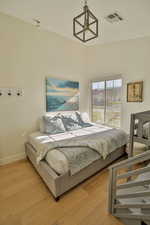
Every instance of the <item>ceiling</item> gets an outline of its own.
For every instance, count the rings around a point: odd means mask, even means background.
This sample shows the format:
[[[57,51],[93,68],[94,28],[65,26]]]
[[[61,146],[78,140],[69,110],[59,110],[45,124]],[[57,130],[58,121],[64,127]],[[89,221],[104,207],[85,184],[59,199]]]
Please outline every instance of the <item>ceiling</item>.
[[[99,20],[99,38],[96,40],[90,41],[89,44],[104,43],[130,39],[147,36],[150,36],[150,0],[89,0],[88,3],[90,9],[95,15]],[[38,19],[42,22],[40,27],[78,41],[77,39],[73,37],[72,24],[72,19],[80,13],[84,4],[84,0],[0,0],[0,11],[9,15],[14,16],[28,22],[33,23],[33,19]],[[116,23],[112,24],[105,20],[105,17],[109,14],[114,13],[112,12],[117,11],[124,19],[123,21]]]

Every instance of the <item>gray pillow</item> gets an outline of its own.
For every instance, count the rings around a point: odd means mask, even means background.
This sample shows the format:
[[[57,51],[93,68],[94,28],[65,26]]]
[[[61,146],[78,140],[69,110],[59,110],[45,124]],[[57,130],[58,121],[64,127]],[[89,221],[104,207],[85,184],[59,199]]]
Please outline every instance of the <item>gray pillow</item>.
[[[63,115],[61,116],[64,126],[67,131],[71,131],[76,130],[82,128],[82,127],[79,123],[78,119],[75,113],[74,113],[67,115]]]
[[[62,120],[60,116],[56,115],[57,116],[51,117],[43,116],[44,128],[44,132],[48,134],[56,134],[65,132],[65,128],[63,124]]]
[[[76,112],[76,116],[79,124],[82,128],[89,127],[93,126],[93,125],[89,123],[85,123],[82,118],[79,112]]]

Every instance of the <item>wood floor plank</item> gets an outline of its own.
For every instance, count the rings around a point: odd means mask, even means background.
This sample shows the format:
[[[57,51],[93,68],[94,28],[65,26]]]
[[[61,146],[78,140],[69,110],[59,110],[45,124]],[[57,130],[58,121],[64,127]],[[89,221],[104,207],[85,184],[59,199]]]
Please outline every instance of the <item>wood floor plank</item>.
[[[8,165],[0,167],[0,225],[122,225],[122,223],[118,220],[107,213],[107,196],[108,170],[106,169],[97,174],[69,192],[62,196],[59,202],[55,202],[53,198],[45,185],[39,176],[35,171],[30,163],[26,159],[21,161]]]

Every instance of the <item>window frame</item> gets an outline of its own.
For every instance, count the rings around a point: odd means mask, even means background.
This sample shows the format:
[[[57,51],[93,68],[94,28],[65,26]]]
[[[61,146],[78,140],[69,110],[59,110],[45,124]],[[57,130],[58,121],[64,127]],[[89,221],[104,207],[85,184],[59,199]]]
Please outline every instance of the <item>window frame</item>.
[[[91,80],[90,83],[90,118],[93,123],[92,119],[93,117],[93,102],[92,87],[92,83],[97,82],[105,82],[105,100],[106,100],[106,81],[121,79],[122,81],[121,99],[120,115],[121,119],[120,117],[120,127],[117,128],[121,128],[123,124],[123,106],[122,108],[123,102],[123,93],[124,81],[122,75],[114,75],[112,76],[107,76],[101,77],[99,80],[99,78]],[[104,110],[105,110],[104,115],[104,121],[106,121],[106,101],[105,101],[105,105]],[[110,126],[108,125],[104,122],[103,124],[107,126]],[[112,125],[111,127],[113,127]]]

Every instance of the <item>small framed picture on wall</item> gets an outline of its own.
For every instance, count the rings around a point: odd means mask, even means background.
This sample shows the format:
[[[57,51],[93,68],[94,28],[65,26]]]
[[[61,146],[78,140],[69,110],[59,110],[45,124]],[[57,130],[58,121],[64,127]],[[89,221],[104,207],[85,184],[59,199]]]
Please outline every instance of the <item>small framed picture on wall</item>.
[[[143,102],[143,81],[139,81],[135,82],[129,83],[127,85],[127,102]]]

